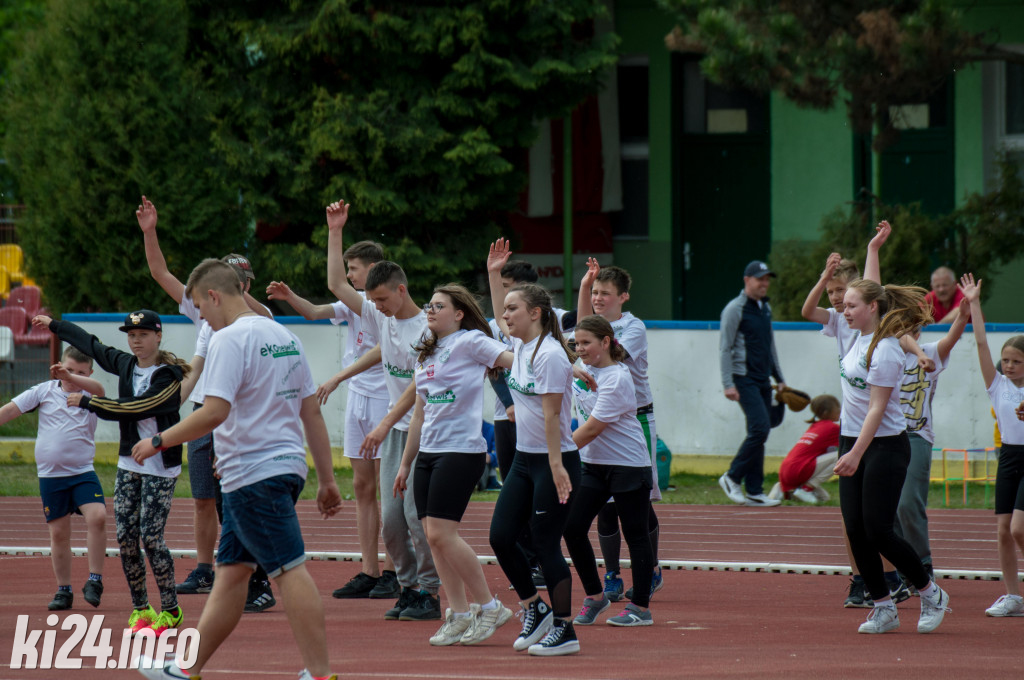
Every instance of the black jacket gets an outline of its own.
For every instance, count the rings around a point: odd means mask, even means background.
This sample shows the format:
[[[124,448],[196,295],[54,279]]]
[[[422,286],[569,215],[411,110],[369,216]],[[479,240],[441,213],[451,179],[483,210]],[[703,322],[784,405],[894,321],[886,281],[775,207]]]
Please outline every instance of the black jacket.
[[[174,365],[162,366],[153,373],[149,387],[143,395],[134,395],[133,375],[138,362],[133,354],[108,346],[73,323],[53,320],[48,328],[60,338],[94,359],[101,369],[119,376],[119,399],[83,396],[80,406],[96,414],[101,419],[118,421],[120,430],[119,456],[131,455],[132,448],[140,439],[136,422],[155,417],[159,433],[179,422],[180,386],[183,375],[181,367]],[[165,450],[161,453],[164,466],[168,468],[180,465],[182,461],[182,445],[176,445]]]

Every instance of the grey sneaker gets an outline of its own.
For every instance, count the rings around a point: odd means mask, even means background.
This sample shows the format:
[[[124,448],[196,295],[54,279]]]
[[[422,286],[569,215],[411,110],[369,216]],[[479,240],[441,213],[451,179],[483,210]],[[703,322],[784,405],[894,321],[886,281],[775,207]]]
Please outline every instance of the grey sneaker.
[[[756,495],[747,494],[744,498],[743,504],[749,507],[772,507],[780,505],[781,501],[769,498],[766,494],[761,493]]]
[[[477,608],[473,623],[465,632],[461,640],[463,645],[471,645],[480,643],[491,637],[496,630],[507,622],[512,616],[512,611],[499,602],[496,608],[485,609],[475,604],[470,606]]]
[[[858,633],[875,634],[885,633],[899,628],[900,624],[898,617],[898,612],[895,606],[874,606],[868,616],[867,620],[858,627]]]
[[[469,616],[456,617],[450,608],[447,608],[445,612],[445,621],[437,632],[429,639],[429,643],[434,646],[447,646],[459,643],[465,633],[471,626],[479,610],[479,606],[475,604],[471,604],[471,611]]]
[[[609,618],[606,622],[609,625],[620,627],[649,626],[653,624],[653,618],[650,610],[643,610],[630,602],[621,613],[617,616]]]
[[[952,610],[948,607],[949,601],[949,595],[943,590],[938,587],[938,593],[930,597],[922,594],[920,598],[921,602],[921,614],[918,623],[918,633],[929,633],[935,630],[941,623],[946,613]]]
[[[1019,595],[1011,595],[1007,594],[1002,596],[990,607],[985,612],[987,616],[994,617],[1019,617],[1024,616],[1024,599]]]
[[[594,625],[598,615],[603,612],[611,606],[611,602],[606,596],[600,600],[596,600],[590,597],[586,597],[579,614],[574,618],[573,623],[576,625]]]
[[[719,479],[719,484],[729,499],[738,504],[743,505],[746,500],[741,486],[735,482],[725,472]]]

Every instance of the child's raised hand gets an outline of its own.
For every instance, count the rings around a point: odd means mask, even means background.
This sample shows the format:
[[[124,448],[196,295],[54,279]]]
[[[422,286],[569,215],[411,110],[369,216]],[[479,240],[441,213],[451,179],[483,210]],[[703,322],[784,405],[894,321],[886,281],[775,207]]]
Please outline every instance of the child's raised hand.
[[[841,255],[837,252],[833,252],[828,256],[822,276],[825,280],[830,280],[841,263]]]
[[[329,230],[339,230],[343,229],[347,221],[350,205],[342,199],[327,206],[326,210],[327,222]]]
[[[970,303],[980,299],[980,293],[982,280],[975,281],[972,273],[966,273],[961,278],[960,282],[957,287],[963,294],[966,300]]]
[[[45,315],[38,315],[33,318],[31,322],[34,327],[44,329],[48,329],[50,322],[51,324],[52,318]]]
[[[587,263],[587,271],[584,275],[581,281],[581,287],[592,287],[597,275],[600,270],[600,266],[596,258],[588,257]]]
[[[50,367],[50,371],[51,379],[62,380],[69,380],[71,376],[70,372],[60,363],[56,363]]]
[[[502,268],[508,260],[511,254],[510,245],[509,240],[500,238],[490,245],[486,264],[488,272],[500,272]]]
[[[869,243],[869,249],[879,250],[881,246],[885,243],[891,233],[891,225],[886,220],[882,220],[876,228],[876,234]]]
[[[287,284],[283,282],[272,281],[266,288],[266,292],[268,299],[287,300],[292,294],[292,292]]]
[[[157,225],[158,219],[157,211],[153,203],[149,201],[144,194],[141,199],[141,203],[138,207],[136,214],[139,225],[144,234],[155,231]]]

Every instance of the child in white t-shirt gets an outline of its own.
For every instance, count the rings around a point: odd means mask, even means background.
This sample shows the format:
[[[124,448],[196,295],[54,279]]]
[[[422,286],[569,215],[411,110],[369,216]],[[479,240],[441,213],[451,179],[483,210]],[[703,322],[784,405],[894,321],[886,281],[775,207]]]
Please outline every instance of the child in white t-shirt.
[[[25,413],[39,409],[35,456],[45,517],[50,536],[51,560],[58,587],[57,592],[48,606],[49,611],[72,609],[70,523],[71,514],[81,514],[86,520],[89,578],[82,590],[87,602],[95,607],[99,606],[103,590],[102,571],[106,545],[106,511],[103,489],[94,470],[96,414],[68,405],[68,395],[75,393],[105,396],[103,385],[89,377],[93,371],[91,358],[74,348],[69,346],[63,353],[62,362],[51,366],[51,380],[35,386],[18,395],[0,409],[0,426]]]

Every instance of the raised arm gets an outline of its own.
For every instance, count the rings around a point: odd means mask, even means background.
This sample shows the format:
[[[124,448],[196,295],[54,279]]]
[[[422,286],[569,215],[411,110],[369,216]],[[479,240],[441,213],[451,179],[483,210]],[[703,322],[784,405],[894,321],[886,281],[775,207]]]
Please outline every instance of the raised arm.
[[[598,262],[595,258],[591,257],[587,261],[587,271],[581,281],[577,307],[577,322],[582,319],[593,314],[593,310],[591,297],[593,284],[600,269]]]
[[[287,284],[283,282],[272,281],[267,287],[266,292],[269,299],[280,300],[287,303],[304,318],[308,320],[328,319],[334,317],[334,311],[332,305],[328,304],[316,305],[293,292]]]
[[[169,270],[159,245],[156,230],[158,219],[157,211],[154,205],[143,195],[139,206],[136,212],[137,219],[144,238],[145,253],[149,270],[152,277],[161,287],[164,291],[174,299],[180,305],[184,294],[185,286]]]
[[[502,333],[508,336],[508,328],[503,319],[505,294],[501,279],[501,270],[511,255],[508,239],[498,238],[490,247],[486,265],[487,269],[493,312],[495,321]]]
[[[359,316],[362,312],[364,300],[351,285],[346,276],[343,254],[343,230],[346,223],[350,206],[342,200],[331,204],[326,209],[326,216],[328,227],[328,287],[335,296]]]
[[[98,397],[105,397],[105,390],[102,384],[98,381],[91,378],[70,373],[62,364],[58,363],[51,366],[50,370],[51,378],[68,382],[81,391],[87,392]]]
[[[825,325],[829,320],[829,315],[826,309],[818,307],[818,303],[828,284],[839,265],[841,258],[840,253],[832,252],[827,259],[825,267],[818,281],[809,293],[801,309],[801,314],[806,320]]]
[[[868,244],[863,278],[881,284],[879,257],[879,250],[888,238],[891,233],[891,226],[886,220],[882,220],[876,228],[876,234]]]
[[[967,321],[971,314],[970,303],[965,297],[960,303],[957,309],[959,311],[946,335],[937,343],[937,351],[939,356],[940,362],[945,362],[953,348],[957,343],[966,327]]]
[[[997,373],[987,341],[987,337],[980,302],[980,293],[982,280],[974,281],[973,273],[967,273],[961,277],[958,287],[964,295],[965,299],[969,301],[973,330],[975,336],[981,371],[986,389],[990,386],[996,378]]]

